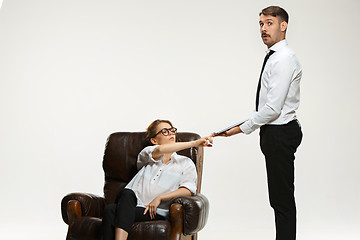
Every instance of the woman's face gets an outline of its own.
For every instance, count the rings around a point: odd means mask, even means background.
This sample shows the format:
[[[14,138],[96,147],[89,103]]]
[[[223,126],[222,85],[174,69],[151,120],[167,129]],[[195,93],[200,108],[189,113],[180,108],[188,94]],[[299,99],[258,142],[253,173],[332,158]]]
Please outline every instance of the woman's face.
[[[176,142],[176,134],[175,134],[170,131],[169,130],[173,127],[169,124],[164,122],[161,122],[157,127],[156,133],[157,132],[158,134],[153,138],[151,139],[152,143],[158,145],[174,143]],[[161,131],[164,129],[166,129],[168,133],[166,137]],[[158,133],[159,131],[161,133]],[[166,132],[165,130],[164,132]]]

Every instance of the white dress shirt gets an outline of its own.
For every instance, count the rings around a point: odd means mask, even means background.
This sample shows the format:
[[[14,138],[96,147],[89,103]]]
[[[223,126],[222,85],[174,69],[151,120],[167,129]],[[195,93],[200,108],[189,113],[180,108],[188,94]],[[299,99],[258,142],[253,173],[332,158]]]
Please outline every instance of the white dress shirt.
[[[298,109],[300,102],[300,81],[302,74],[302,68],[293,50],[288,45],[287,41],[283,40],[273,45],[267,52],[271,50],[275,51],[268,60],[265,66],[261,79],[261,86],[259,98],[259,111],[252,114],[250,114],[248,121],[240,125],[240,129],[246,134],[249,134],[258,128],[265,124],[280,125],[285,124],[295,119],[296,119],[296,110]]]
[[[197,174],[195,166],[192,160],[187,157],[173,153],[169,162],[165,163],[162,159],[158,160],[152,159],[152,153],[158,145],[145,147],[139,154],[137,161],[137,168],[141,170],[137,173],[134,177],[127,185],[125,188],[131,189],[135,192],[138,201],[137,206],[143,207],[151,202],[156,196],[174,191],[181,187],[189,189],[192,193],[196,193],[197,181]],[[169,202],[162,202],[157,209],[157,214],[164,216],[168,216]]]

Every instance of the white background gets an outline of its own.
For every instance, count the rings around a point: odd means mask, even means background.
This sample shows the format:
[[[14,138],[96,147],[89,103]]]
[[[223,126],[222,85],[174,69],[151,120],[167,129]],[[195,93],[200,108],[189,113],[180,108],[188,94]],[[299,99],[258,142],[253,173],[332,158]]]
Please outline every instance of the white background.
[[[298,150],[296,162],[296,195],[298,210],[298,240],[351,240],[360,239],[359,144],[359,45],[358,17],[360,5],[358,0],[329,1],[321,0],[289,1],[191,0],[131,0],[5,0],[0,11],[0,205],[0,239],[65,239],[67,228],[61,217],[60,201],[69,192],[87,192],[102,195],[103,182],[102,157],[107,135],[117,131],[143,131],[153,119],[170,119],[180,131],[191,131],[206,135],[236,121],[251,112],[254,106],[256,87],[266,47],[261,41],[258,24],[258,14],[262,8],[273,4],[283,6],[289,13],[290,19],[287,37],[290,46],[296,51],[303,68],[301,105],[297,115],[303,127],[304,139]],[[205,150],[205,157],[202,193],[208,197],[211,207],[207,225],[199,234],[200,240],[225,239],[274,239],[274,227],[273,214],[268,202],[264,161],[258,145],[258,131],[248,136],[241,135],[230,138],[215,139],[214,148]]]

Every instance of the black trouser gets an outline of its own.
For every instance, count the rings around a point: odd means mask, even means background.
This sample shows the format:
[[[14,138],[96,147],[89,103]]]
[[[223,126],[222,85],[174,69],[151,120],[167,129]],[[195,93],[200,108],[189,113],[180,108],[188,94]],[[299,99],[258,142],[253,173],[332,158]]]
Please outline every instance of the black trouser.
[[[137,203],[137,199],[135,193],[130,189],[125,189],[121,192],[120,192],[114,204],[110,204],[105,207],[102,222],[103,240],[115,240],[115,227],[120,228],[124,230],[129,233],[131,229],[132,224],[136,221],[136,222],[145,221],[151,221],[151,219],[148,211],[145,216],[144,213],[145,208],[141,207],[136,207]],[[165,218],[157,214],[154,220],[164,220]]]
[[[276,240],[296,240],[296,209],[294,193],[294,167],[295,153],[297,148],[300,144],[302,139],[302,132],[297,120],[294,120],[284,125],[265,125],[260,128],[260,146],[266,160],[266,165],[268,186],[270,205],[274,209],[276,230]]]

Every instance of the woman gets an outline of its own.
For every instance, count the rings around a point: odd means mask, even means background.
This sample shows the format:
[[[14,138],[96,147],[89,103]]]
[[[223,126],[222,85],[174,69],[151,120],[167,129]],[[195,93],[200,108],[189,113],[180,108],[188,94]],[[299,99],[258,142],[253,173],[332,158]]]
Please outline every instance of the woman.
[[[171,122],[167,120],[155,120],[148,128],[145,137],[154,146],[149,146],[143,149],[138,155],[137,164],[139,171],[123,190],[119,194],[114,204],[111,204],[105,207],[103,221],[103,240],[126,240],[132,225],[135,221],[140,221],[163,220],[168,216],[169,200],[181,196],[189,196],[193,193],[196,193],[197,177],[195,165],[190,158],[179,155],[175,152],[189,148],[203,146],[211,146],[212,140],[211,136],[188,142],[176,142],[176,131]]]

